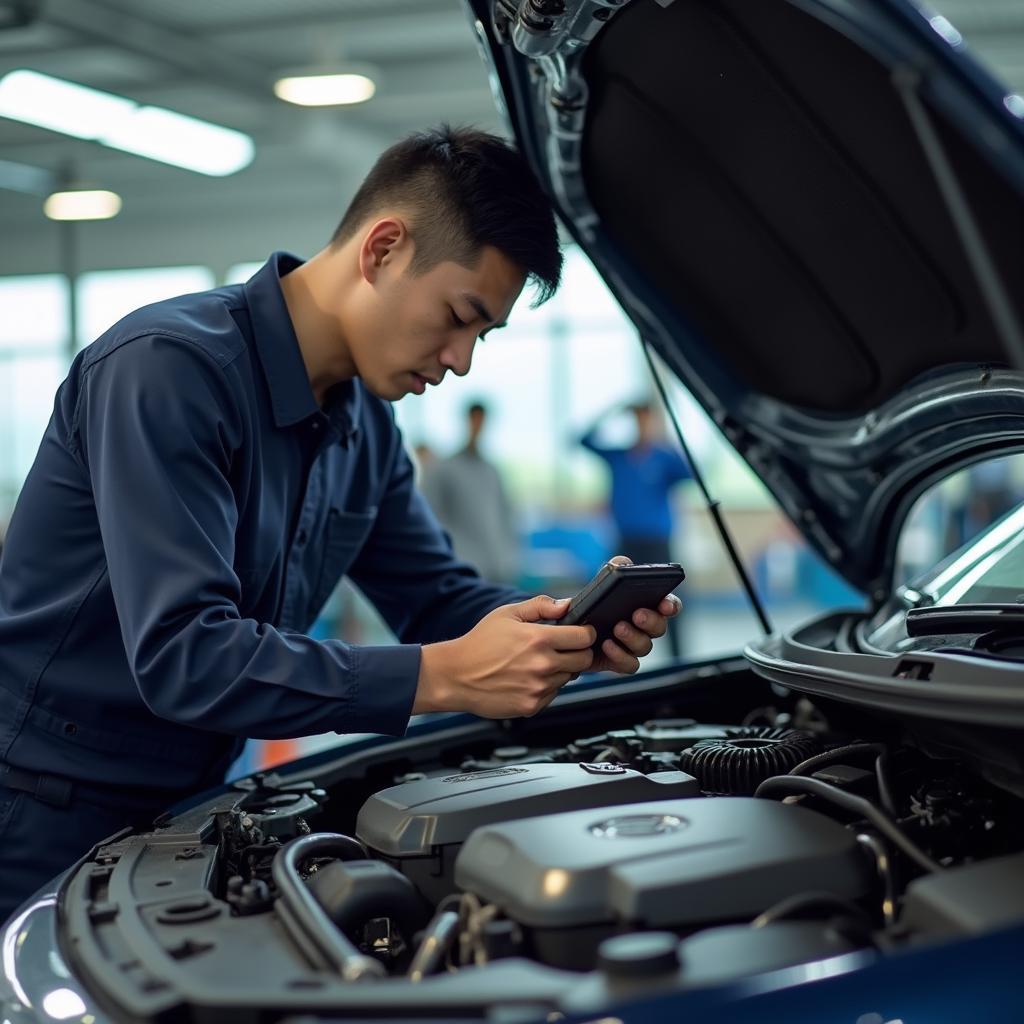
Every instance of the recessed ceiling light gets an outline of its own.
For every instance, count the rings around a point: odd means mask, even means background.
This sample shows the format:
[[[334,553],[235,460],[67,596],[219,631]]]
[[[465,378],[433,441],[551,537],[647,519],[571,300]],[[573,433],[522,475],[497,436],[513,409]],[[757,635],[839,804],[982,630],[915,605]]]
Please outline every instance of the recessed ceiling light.
[[[19,69],[0,77],[0,115],[186,169],[213,176],[224,176],[237,172],[251,163],[254,153],[253,139],[244,133],[162,108],[142,105],[131,99],[93,89],[31,70]]]
[[[296,74],[279,78],[274,85],[274,93],[278,98],[297,105],[315,106],[350,105],[364,102],[372,98],[377,88],[372,78],[363,73],[345,72],[326,74]]]
[[[122,200],[116,193],[106,190],[91,190],[77,189],[52,193],[44,202],[44,213],[52,220],[67,221],[100,220],[114,218],[122,209]]]

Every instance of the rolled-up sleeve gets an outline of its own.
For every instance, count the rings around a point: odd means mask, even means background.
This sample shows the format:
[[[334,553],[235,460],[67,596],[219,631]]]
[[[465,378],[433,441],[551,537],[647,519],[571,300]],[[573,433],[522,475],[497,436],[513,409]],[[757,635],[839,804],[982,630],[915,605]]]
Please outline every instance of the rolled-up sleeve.
[[[259,738],[293,737],[331,731],[369,731],[402,734],[415,696],[420,654],[419,647],[361,648],[335,640],[320,641],[240,615],[240,582],[232,566],[238,511],[231,483],[235,452],[245,443],[246,423],[221,367],[209,354],[185,339],[149,335],[129,341],[90,365],[82,382],[73,430],[73,443],[91,481],[115,606],[129,665],[141,697],[154,715],[201,729]]]

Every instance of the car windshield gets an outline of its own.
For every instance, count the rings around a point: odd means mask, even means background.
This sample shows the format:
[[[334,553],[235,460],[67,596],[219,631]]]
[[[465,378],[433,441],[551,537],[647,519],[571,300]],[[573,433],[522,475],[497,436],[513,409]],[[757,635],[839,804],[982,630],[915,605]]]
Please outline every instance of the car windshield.
[[[1024,601],[1024,503],[1021,503],[962,549],[952,554],[913,587],[923,600],[913,602],[947,606],[981,603],[1015,603]]]
[[[875,619],[866,633],[867,645],[890,652],[911,649],[933,649],[959,642],[959,638],[968,634],[937,633],[933,636],[911,638],[906,631],[907,607],[958,607],[982,605],[1009,605],[1024,604],[1024,503],[1021,503],[956,551],[900,591],[895,602],[889,604]]]

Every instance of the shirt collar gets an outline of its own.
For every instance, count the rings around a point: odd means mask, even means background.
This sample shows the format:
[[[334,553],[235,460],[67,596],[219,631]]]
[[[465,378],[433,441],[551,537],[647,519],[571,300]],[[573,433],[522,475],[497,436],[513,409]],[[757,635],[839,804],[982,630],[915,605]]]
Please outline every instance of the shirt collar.
[[[280,277],[301,265],[303,261],[287,253],[275,251],[265,264],[244,286],[255,343],[268,385],[275,422],[278,427],[291,426],[319,411],[310,383],[280,285]]]
[[[255,344],[268,386],[275,423],[278,427],[289,427],[322,412],[315,399],[280,284],[281,277],[300,266],[304,261],[286,252],[273,252],[264,265],[244,286]],[[344,441],[357,432],[361,405],[361,384],[354,379],[331,388],[324,412]]]

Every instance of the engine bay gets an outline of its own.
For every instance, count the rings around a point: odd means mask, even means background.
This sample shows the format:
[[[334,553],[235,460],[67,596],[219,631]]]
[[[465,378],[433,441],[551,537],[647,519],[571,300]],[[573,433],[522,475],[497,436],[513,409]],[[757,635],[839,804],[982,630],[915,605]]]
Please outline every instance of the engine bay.
[[[354,1009],[444,1007],[446,1013],[528,1001],[561,1012],[601,1005],[638,987],[696,988],[838,956],[881,958],[918,945],[994,929],[1024,918],[1024,860],[1019,797],[988,782],[956,758],[937,758],[906,732],[848,716],[795,695],[751,709],[739,723],[679,718],[674,704],[653,705],[664,714],[577,736],[580,716],[547,730],[523,729],[503,740],[499,730],[432,741],[429,756],[378,757],[325,783],[264,775],[241,781],[233,798],[204,819],[198,809],[149,836],[133,836],[100,849],[90,871],[69,888],[69,920],[97,946],[112,950],[130,942],[111,907],[116,875],[130,873],[150,944],[168,954],[185,988],[222,957],[245,966],[294,1009],[297,996]],[[115,957],[90,962],[111,974]]]

